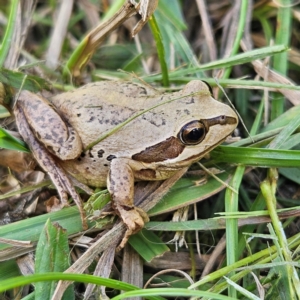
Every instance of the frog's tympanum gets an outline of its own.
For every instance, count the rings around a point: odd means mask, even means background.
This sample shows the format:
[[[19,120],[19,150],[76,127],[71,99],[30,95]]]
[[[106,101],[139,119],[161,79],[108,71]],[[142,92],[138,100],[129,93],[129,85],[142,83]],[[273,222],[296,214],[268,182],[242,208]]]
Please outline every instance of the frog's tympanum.
[[[133,203],[134,181],[147,180],[162,180],[170,177],[178,170],[197,161],[219,144],[237,127],[238,119],[234,111],[228,106],[213,99],[206,83],[196,80],[189,82],[180,92],[161,94],[150,88],[135,83],[123,82],[97,82],[88,84],[72,92],[67,92],[56,96],[49,100],[26,91],[22,91],[15,107],[16,118],[20,132],[41,165],[50,175],[60,194],[61,198],[65,198],[67,191],[80,207],[80,199],[69,180],[62,175],[65,170],[86,185],[97,187],[107,186],[112,198],[112,207],[127,226],[127,231],[121,245],[124,245],[130,235],[140,230],[149,217]],[[138,114],[138,116],[88,150],[84,149],[90,144],[122,122]],[[83,219],[84,214],[81,209]]]

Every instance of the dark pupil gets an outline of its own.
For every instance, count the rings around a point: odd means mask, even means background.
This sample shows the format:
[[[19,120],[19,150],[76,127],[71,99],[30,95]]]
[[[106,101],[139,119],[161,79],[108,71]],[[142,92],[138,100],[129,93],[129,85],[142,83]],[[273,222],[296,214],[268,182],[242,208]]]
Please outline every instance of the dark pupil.
[[[197,141],[203,136],[204,132],[203,128],[196,128],[192,130],[188,133],[187,138],[190,141]]]

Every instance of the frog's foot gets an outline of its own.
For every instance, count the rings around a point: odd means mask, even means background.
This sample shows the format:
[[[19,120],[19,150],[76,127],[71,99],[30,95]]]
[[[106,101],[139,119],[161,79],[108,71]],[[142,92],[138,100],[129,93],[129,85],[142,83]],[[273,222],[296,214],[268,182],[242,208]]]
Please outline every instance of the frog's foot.
[[[146,212],[140,208],[133,206],[134,207],[126,206],[121,205],[123,206],[118,206],[116,209],[118,213],[118,214],[122,219],[127,228],[127,229],[123,238],[118,248],[118,249],[122,249],[124,247],[128,240],[130,236],[136,233],[141,230],[144,226],[145,222],[149,222],[149,218]]]

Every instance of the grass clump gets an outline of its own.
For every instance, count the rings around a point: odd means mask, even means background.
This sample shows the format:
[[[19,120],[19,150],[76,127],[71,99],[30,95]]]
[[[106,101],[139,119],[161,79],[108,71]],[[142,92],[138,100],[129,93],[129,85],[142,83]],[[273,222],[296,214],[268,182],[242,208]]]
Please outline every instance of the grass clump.
[[[62,280],[55,293],[57,299],[67,290],[65,296],[69,299],[109,295],[113,299],[138,296],[159,299],[176,296],[221,299],[300,299],[298,248],[300,162],[299,141],[299,74],[300,70],[299,35],[296,29],[299,25],[299,5],[289,0],[267,1],[176,1],[160,0],[153,17],[133,40],[131,33],[139,17],[134,17],[109,31],[105,22],[116,14],[125,1],[114,1],[113,6],[102,0],[100,6],[92,1],[82,1],[38,2],[11,0],[8,8],[6,1],[0,1],[2,10],[0,61],[1,100],[0,163],[1,184],[0,247],[0,290],[2,299],[52,297],[56,286],[50,282]],[[122,236],[122,228],[114,226],[108,238],[103,236],[96,242],[96,234],[116,222],[109,217],[88,223],[94,232],[81,233],[80,217],[76,208],[72,207],[48,214],[45,200],[56,201],[56,192],[43,172],[37,168],[25,145],[17,137],[13,116],[8,117],[12,104],[11,100],[21,89],[54,94],[73,89],[91,81],[108,80],[142,81],[160,90],[176,90],[192,79],[204,80],[212,86],[214,96],[223,102],[230,98],[242,120],[230,145],[221,145],[210,153],[210,157],[201,162],[212,174],[206,174],[198,164],[193,165],[185,176],[178,181],[149,212],[151,219],[144,229],[130,240],[131,247],[115,254],[112,241]],[[96,215],[108,201],[106,190],[96,190],[86,207],[89,213]],[[24,271],[23,254],[29,261],[32,271]],[[66,280],[76,281],[67,289]],[[36,261],[29,253],[36,250]],[[152,189],[158,194],[159,186]],[[59,224],[53,226],[48,219]]]

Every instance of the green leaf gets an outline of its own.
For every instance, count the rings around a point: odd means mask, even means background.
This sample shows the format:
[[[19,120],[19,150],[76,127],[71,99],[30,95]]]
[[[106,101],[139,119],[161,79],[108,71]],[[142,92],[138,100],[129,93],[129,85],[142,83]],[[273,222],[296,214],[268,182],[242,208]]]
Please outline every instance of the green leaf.
[[[242,164],[250,166],[263,167],[300,167],[300,151],[296,150],[280,150],[276,149],[254,148],[248,148],[224,146],[219,146],[213,150],[210,154],[212,159],[217,162],[225,162],[229,163]]]
[[[79,213],[77,207],[69,207],[56,212],[54,212],[26,219],[9,224],[0,226],[0,237],[5,238],[18,240],[23,241],[28,241],[28,240],[32,242],[37,241],[46,221],[49,219],[53,222],[59,222],[60,226],[66,229],[69,235],[80,232],[82,229],[82,225]],[[0,251],[11,247],[13,247],[7,244],[0,243]],[[22,228],[22,230],[19,229]]]
[[[161,240],[156,234],[152,232],[145,229],[142,229],[141,231],[134,235],[130,237],[129,242],[130,244],[136,251],[145,261],[150,262],[156,257],[158,256],[162,256],[165,252],[170,251],[170,250]]]
[[[217,193],[221,190],[226,187],[222,182],[218,181],[214,178],[210,177],[205,184],[201,185],[197,183],[198,178],[188,179],[183,179],[179,180],[167,194],[166,196],[162,198],[160,202],[152,209],[147,213],[151,216],[175,210],[181,207],[189,205],[198,202],[207,198]],[[226,170],[221,174],[217,175],[218,178],[224,182],[226,182],[231,176],[230,171]]]
[[[0,148],[8,149],[13,150],[25,152],[30,153],[30,151],[24,142],[16,138],[10,134],[4,129],[0,127]]]
[[[24,73],[18,71],[14,71],[3,68],[1,68],[0,71],[0,82],[14,88],[19,89],[21,88],[27,90],[34,92],[41,91],[39,90],[46,89],[50,89],[50,87],[49,83],[45,80],[37,76],[32,75],[28,75]]]
[[[18,10],[19,0],[12,0],[11,3],[9,18],[7,23],[7,27],[5,31],[4,37],[2,43],[0,47],[0,68],[4,64],[5,60],[10,48],[12,43],[14,30],[14,25],[15,27],[17,23],[15,21],[17,17]]]
[[[0,105],[0,118],[5,118],[10,116],[10,114],[8,110],[2,105]]]
[[[50,220],[48,219],[42,232],[39,239],[36,250],[35,262],[35,273],[64,272],[70,265],[69,257],[68,236],[65,230],[56,223],[52,224]],[[43,282],[37,282],[35,286],[35,299],[41,299],[46,300],[51,299],[56,287],[57,282],[51,281],[47,281]],[[67,288],[64,294],[63,299],[75,299],[72,285]]]
[[[271,122],[266,126],[262,129],[262,132],[266,132],[274,129],[286,126],[286,125],[294,119],[297,118],[299,118],[300,112],[300,106],[294,106],[287,111],[282,114],[277,118]]]
[[[168,69],[165,58],[164,43],[163,45],[162,37],[160,31],[160,29],[157,23],[154,15],[149,19],[148,23],[150,27],[152,34],[156,44],[158,56],[162,72],[163,86],[168,87],[169,85],[169,76]]]

